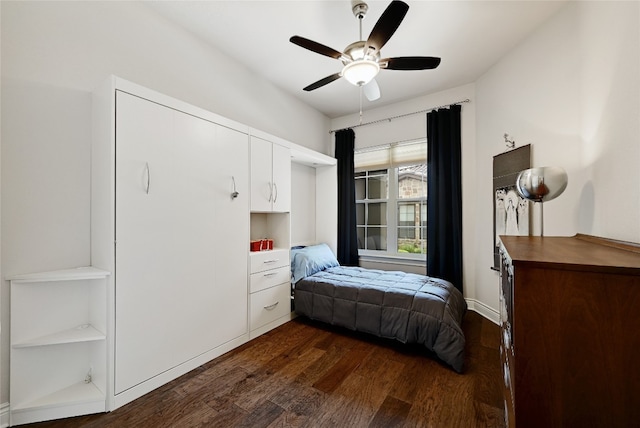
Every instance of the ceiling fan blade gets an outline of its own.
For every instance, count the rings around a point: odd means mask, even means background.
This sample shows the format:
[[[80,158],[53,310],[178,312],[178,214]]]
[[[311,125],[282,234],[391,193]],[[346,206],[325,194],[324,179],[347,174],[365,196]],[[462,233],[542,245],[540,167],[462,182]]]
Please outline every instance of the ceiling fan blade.
[[[333,58],[338,59],[344,54],[331,48],[311,40],[298,36],[293,36],[290,38],[290,42],[314,52]]]
[[[411,57],[406,57],[386,58],[380,60],[381,68],[384,68],[394,70],[414,70],[435,69],[440,63],[442,59],[435,57],[409,56]]]
[[[307,86],[307,87],[303,88],[304,91],[311,91],[321,87],[336,80],[341,77],[341,73],[336,73],[334,74],[326,77],[314,83]]]
[[[379,51],[388,41],[395,32],[404,18],[409,8],[407,4],[398,0],[394,0],[389,5],[377,22],[372,30],[366,43],[367,47],[376,51]]]
[[[367,84],[362,87],[363,89],[364,94],[369,101],[374,101],[380,98],[380,90],[378,85],[375,79],[373,79]]]

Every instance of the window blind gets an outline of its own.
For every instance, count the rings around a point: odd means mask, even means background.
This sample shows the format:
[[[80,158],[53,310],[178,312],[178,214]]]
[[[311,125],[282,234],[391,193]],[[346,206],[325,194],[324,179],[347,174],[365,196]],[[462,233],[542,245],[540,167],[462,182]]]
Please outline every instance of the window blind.
[[[426,163],[427,155],[427,141],[423,141],[407,143],[399,143],[358,150],[354,154],[354,165],[356,172],[368,170],[384,169],[416,164]]]

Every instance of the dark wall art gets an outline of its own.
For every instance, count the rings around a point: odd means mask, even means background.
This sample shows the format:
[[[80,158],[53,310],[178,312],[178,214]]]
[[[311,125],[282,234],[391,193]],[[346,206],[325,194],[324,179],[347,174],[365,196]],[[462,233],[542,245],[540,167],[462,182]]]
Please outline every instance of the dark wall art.
[[[531,144],[494,156],[493,161],[493,212],[494,223],[493,228],[494,264],[492,269],[498,270],[500,262],[498,240],[500,235],[529,235],[530,212],[529,201],[521,197],[517,191],[515,185],[517,176],[520,171],[530,168]]]

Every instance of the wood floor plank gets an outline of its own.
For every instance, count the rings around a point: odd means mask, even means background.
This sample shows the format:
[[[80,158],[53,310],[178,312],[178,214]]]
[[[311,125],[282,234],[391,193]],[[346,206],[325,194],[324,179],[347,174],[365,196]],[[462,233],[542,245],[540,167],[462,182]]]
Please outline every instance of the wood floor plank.
[[[411,404],[395,398],[391,396],[387,396],[387,397],[376,413],[373,419],[369,425],[370,428],[388,428],[404,426],[408,414],[411,407]]]
[[[288,412],[296,415],[296,419],[304,420],[308,420],[316,413],[318,408],[326,401],[327,394],[317,389],[294,380],[278,389],[269,399],[283,408]]]
[[[249,413],[234,426],[250,428],[263,428],[267,427],[279,417],[285,410],[270,401],[265,401],[252,412]]]
[[[372,348],[363,342],[357,344],[350,350],[321,378],[313,384],[314,387],[324,392],[329,393],[336,389],[344,380],[348,376],[360,365],[361,361],[365,358],[372,352]]]
[[[265,401],[285,384],[296,378],[294,377],[322,355],[324,351],[316,349],[310,349],[298,358],[284,360],[279,362],[287,364],[280,367],[271,366],[262,371],[255,373],[255,385],[252,389],[243,391],[243,393],[235,394],[233,401],[236,405],[248,411],[252,411],[260,404]]]
[[[345,348],[333,347],[329,347],[321,357],[308,367],[296,377],[296,380],[304,384],[311,386],[321,378],[339,361],[340,361],[349,350]]]

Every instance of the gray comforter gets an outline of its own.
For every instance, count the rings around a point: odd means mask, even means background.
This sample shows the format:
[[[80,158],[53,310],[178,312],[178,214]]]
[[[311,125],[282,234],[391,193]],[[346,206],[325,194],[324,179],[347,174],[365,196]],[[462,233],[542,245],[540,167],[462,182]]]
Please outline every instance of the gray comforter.
[[[465,340],[461,324],[467,305],[460,291],[447,281],[422,275],[351,267],[336,266],[328,268],[298,281],[295,286],[295,312],[313,319],[386,338],[392,338],[404,343],[418,343],[424,345],[459,373],[463,370]]]

